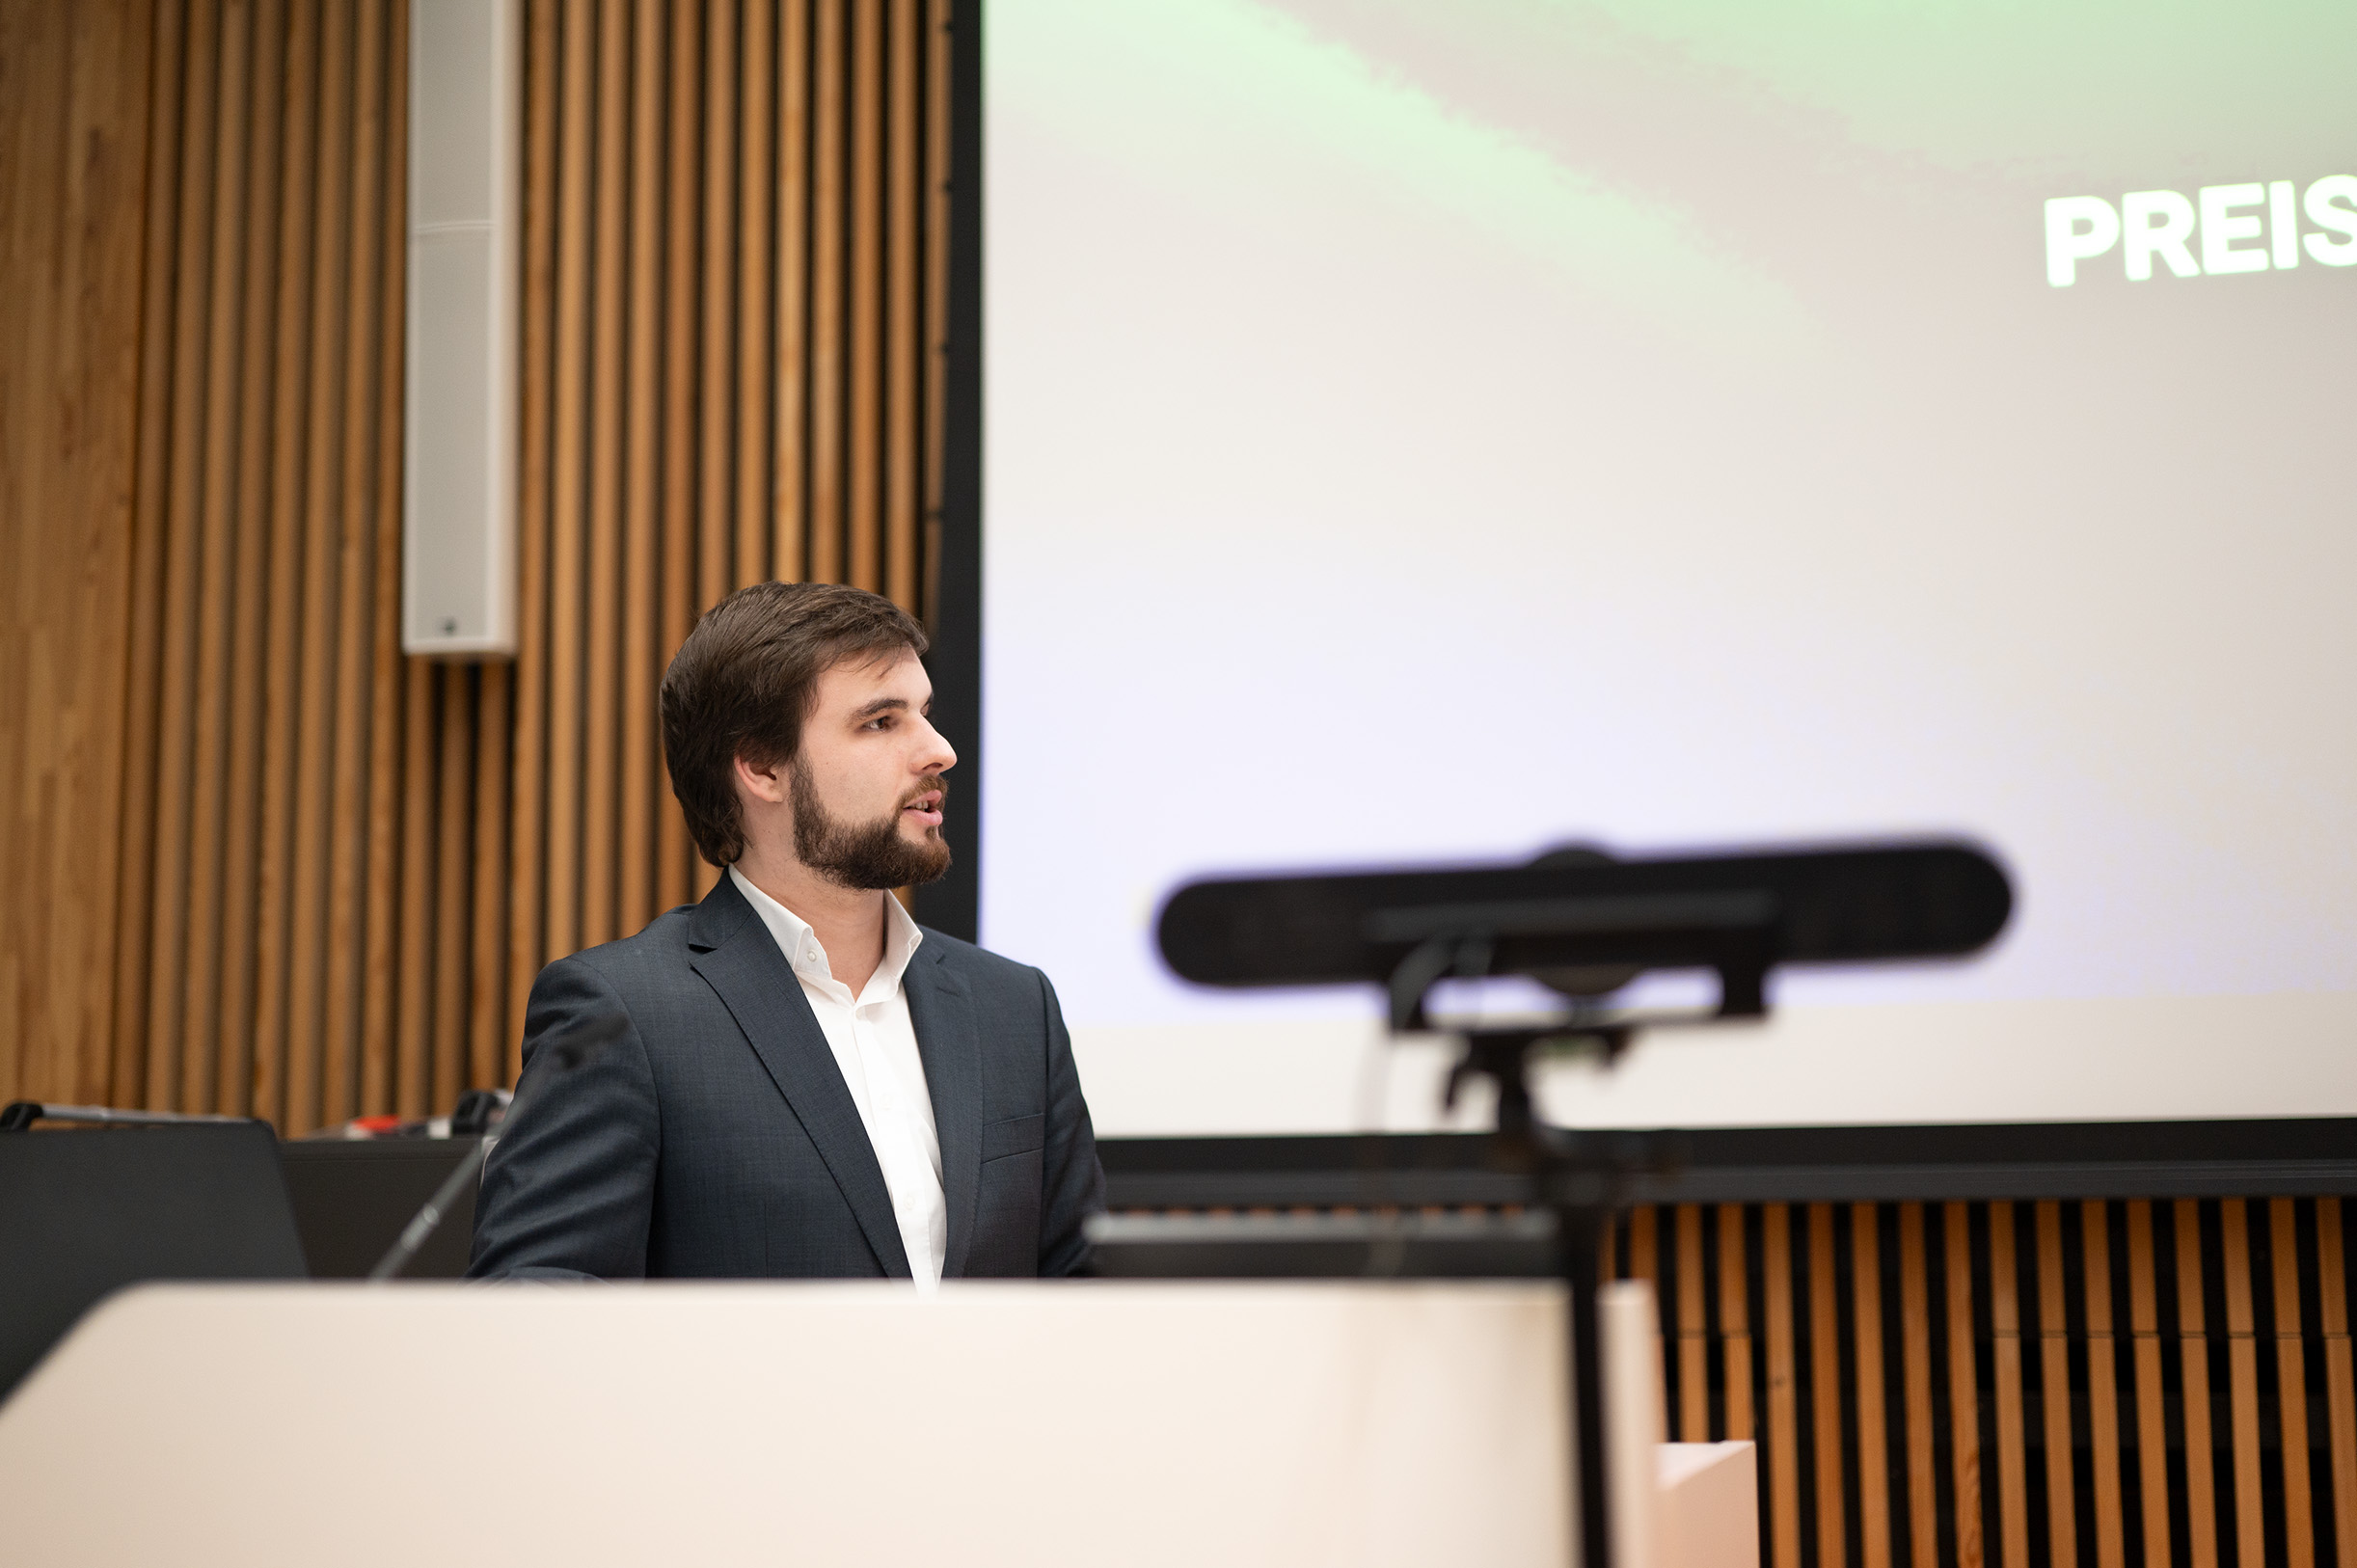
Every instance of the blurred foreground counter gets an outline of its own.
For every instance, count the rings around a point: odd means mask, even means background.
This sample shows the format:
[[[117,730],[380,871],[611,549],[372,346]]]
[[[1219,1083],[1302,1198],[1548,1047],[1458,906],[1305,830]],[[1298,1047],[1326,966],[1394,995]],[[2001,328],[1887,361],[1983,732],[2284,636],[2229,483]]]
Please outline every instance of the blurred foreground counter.
[[[0,1502],[14,1560],[57,1564],[499,1563],[897,1564],[1472,1564],[1558,1568],[1569,1559],[1560,1295],[1546,1284],[957,1284],[932,1297],[888,1284],[392,1285],[149,1285],[118,1296],[89,1316],[0,1410]],[[1732,1521],[1701,1542],[1666,1530],[1661,1566],[1757,1562],[1749,1445],[1662,1461],[1662,1476],[1710,1493],[1689,1515]]]

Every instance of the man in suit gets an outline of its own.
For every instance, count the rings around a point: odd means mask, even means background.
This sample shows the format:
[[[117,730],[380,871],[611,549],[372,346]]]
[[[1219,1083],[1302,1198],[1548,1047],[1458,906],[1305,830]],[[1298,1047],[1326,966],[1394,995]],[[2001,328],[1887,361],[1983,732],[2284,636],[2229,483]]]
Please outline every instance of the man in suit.
[[[769,583],[743,589],[706,614],[674,658],[661,691],[666,765],[698,851],[723,874],[701,903],[668,911],[637,935],[551,963],[529,995],[518,1109],[491,1153],[477,1203],[472,1277],[879,1277],[1063,1276],[1085,1270],[1084,1218],[1103,1204],[1093,1133],[1055,994],[1043,973],[915,925],[889,889],[937,879],[951,859],[940,830],[953,750],[929,723],[923,632],[890,601],[846,586]]]

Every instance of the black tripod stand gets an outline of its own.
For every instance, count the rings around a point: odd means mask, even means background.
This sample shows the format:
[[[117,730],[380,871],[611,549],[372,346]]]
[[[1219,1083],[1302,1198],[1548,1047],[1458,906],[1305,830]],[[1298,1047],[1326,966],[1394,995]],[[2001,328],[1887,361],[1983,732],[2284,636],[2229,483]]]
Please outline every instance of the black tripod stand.
[[[1764,1017],[1768,951],[1764,932],[1723,932],[1720,1005],[1709,1013],[1657,1016],[1604,1013],[1583,1000],[1565,1019],[1523,1027],[1453,1029],[1427,1019],[1423,1004],[1431,987],[1446,978],[1478,978],[1487,972],[1496,938],[1479,931],[1436,934],[1416,949],[1395,969],[1389,986],[1393,1032],[1454,1032],[1463,1048],[1448,1078],[1444,1103],[1451,1108],[1466,1081],[1485,1077],[1496,1085],[1496,1127],[1490,1149],[1493,1166],[1530,1177],[1534,1202],[1553,1212],[1558,1271],[1566,1288],[1568,1392],[1574,1450],[1574,1486],[1582,1568],[1609,1568],[1612,1558],[1598,1308],[1605,1240],[1633,1176],[1683,1164],[1682,1140],[1675,1133],[1579,1130],[1549,1125],[1537,1116],[1529,1080],[1533,1056],[1589,1049],[1616,1061],[1644,1027]]]
[[[1536,1202],[1554,1211],[1569,1305],[1571,1392],[1584,1568],[1607,1568],[1611,1557],[1596,1306],[1600,1241],[1632,1174],[1675,1156],[1655,1138],[1548,1127],[1533,1113],[1529,1062],[1535,1052],[1583,1047],[1617,1057],[1642,1028],[1764,1016],[1769,967],[1967,956],[1994,940],[2011,914],[2011,882],[1990,854],[1962,840],[1922,840],[1626,861],[1585,848],[1553,852],[1527,865],[1292,876],[1196,882],[1172,895],[1158,921],[1158,944],[1176,974],[1201,984],[1230,986],[1386,984],[1393,1033],[1450,1033],[1464,1041],[1450,1091],[1477,1075],[1498,1084],[1497,1162],[1529,1175]],[[1566,1017],[1530,1028],[1460,1028],[1427,1021],[1424,999],[1440,982],[1498,975],[1531,976],[1573,1000]],[[1715,970],[1721,987],[1715,1011],[1666,1016],[1608,1012],[1599,1001],[1646,970]]]

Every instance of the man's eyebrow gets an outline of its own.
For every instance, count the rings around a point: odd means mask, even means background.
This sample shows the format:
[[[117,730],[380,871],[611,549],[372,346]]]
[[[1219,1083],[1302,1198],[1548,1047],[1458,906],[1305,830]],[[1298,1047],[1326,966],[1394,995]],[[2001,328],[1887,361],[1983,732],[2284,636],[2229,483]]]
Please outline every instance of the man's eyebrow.
[[[888,711],[905,711],[910,706],[905,698],[887,696],[875,699],[855,710],[852,716],[855,720],[863,720]]]

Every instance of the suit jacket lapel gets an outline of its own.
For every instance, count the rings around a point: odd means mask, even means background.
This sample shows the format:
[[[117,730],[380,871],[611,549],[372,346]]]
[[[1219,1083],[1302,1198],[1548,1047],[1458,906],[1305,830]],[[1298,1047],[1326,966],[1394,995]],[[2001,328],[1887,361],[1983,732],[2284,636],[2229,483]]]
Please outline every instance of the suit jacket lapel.
[[[962,981],[941,962],[946,953],[937,940],[917,950],[903,982],[934,1112],[941,1162],[947,1216],[944,1278],[962,1276],[974,1230],[979,1178],[982,1105],[980,1041],[971,997]]]
[[[833,1176],[886,1275],[905,1278],[911,1274],[886,1184],[863,1122],[797,977],[770,932],[725,874],[691,918],[691,964],[722,999]]]

